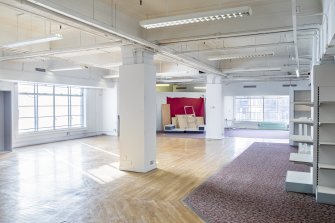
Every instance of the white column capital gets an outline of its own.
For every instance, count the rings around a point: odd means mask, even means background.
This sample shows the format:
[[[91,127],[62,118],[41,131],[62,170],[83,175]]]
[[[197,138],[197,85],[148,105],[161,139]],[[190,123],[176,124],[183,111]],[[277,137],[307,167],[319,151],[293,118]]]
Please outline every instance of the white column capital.
[[[208,74],[207,77],[207,84],[221,84],[222,82],[222,76],[213,74]]]
[[[150,50],[145,48],[132,45],[121,46],[122,57],[122,61],[123,65],[142,64],[153,64],[153,60],[154,52],[150,51]]]

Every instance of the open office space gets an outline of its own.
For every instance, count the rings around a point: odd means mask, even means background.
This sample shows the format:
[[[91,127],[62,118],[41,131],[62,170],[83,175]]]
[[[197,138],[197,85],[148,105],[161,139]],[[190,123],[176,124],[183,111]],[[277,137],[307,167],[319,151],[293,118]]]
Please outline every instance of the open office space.
[[[0,222],[193,222],[334,222],[335,216],[335,1],[331,0],[136,0],[0,0]]]

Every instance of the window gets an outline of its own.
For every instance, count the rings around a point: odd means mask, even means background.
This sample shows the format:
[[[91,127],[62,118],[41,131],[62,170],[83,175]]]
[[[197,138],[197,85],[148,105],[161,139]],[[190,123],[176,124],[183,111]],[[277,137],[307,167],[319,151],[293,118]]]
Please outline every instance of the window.
[[[238,121],[261,121],[282,122],[288,122],[289,118],[289,96],[248,96],[250,97],[244,96],[235,97],[235,119]]]
[[[64,86],[58,86],[43,84],[32,84],[20,83],[18,86],[18,99],[19,121],[19,133],[28,132],[73,128],[85,127],[84,110],[84,89],[80,88]]]

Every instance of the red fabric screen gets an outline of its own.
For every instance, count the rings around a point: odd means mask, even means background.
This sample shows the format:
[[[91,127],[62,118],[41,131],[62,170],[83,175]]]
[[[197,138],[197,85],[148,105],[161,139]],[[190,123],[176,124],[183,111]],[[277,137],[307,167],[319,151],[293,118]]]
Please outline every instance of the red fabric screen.
[[[170,107],[171,117],[175,117],[176,114],[185,114],[184,107],[185,106],[193,106],[195,113],[197,117],[204,117],[205,115],[205,107],[204,98],[173,98],[167,97],[167,104],[170,104]],[[187,111],[188,114],[190,114],[192,110],[191,108],[188,108]]]

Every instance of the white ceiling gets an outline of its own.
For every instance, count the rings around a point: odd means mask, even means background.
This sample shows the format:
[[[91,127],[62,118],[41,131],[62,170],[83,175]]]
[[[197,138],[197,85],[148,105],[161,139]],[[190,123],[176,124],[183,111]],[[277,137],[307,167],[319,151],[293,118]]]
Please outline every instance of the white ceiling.
[[[149,31],[141,30],[140,37],[148,40],[160,46],[166,47],[177,55],[197,61],[201,63],[223,71],[228,75],[227,80],[239,79],[248,80],[263,78],[284,79],[290,80],[295,78],[294,72],[296,67],[292,28],[292,18],[291,11],[287,11],[291,6],[291,0],[209,0],[205,1],[183,0],[142,0],[142,6],[139,0],[121,1],[94,0],[105,7],[114,7],[115,20],[112,24],[128,21],[123,17],[130,16],[129,20],[134,21],[138,24],[139,20],[149,18],[210,10],[220,8],[235,7],[249,5],[255,13],[249,18],[244,18],[240,20],[222,21],[211,23],[165,28]],[[126,43],[118,38],[100,33],[96,30],[81,29],[73,25],[72,21],[62,23],[52,17],[48,19],[41,17],[34,9],[34,14],[0,4],[0,44],[44,36],[54,33],[59,33],[63,35],[63,40],[15,49],[1,49],[0,61],[13,61],[29,63],[32,59],[39,60],[56,60],[117,71],[118,66],[121,62],[121,45]],[[302,78],[307,78],[311,67],[313,50],[313,38],[317,37],[313,26],[322,22],[322,18],[316,14],[321,12],[321,0],[298,0],[299,11],[298,18],[298,25],[305,29],[298,31],[298,46]],[[159,72],[166,72],[186,70],[185,75],[181,74],[176,80],[191,76],[196,81],[204,81],[204,75],[199,74],[199,69],[188,67],[172,59],[158,54],[155,59]],[[208,58],[214,56],[269,53],[273,53],[273,56],[215,61],[209,61]],[[171,80],[170,77],[158,77],[158,81]],[[264,22],[274,16],[277,21]],[[116,18],[115,10],[123,15]],[[269,71],[279,67],[281,71]],[[67,4],[65,0],[58,4]],[[247,27],[251,23],[256,25]],[[115,19],[120,17],[120,22]],[[282,22],[277,19],[282,18]],[[257,21],[261,21],[258,26]],[[117,24],[114,28],[118,28]]]

